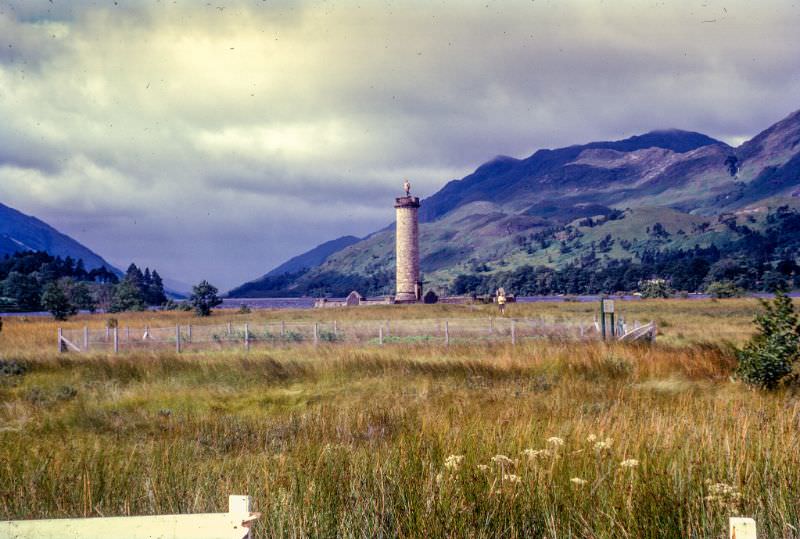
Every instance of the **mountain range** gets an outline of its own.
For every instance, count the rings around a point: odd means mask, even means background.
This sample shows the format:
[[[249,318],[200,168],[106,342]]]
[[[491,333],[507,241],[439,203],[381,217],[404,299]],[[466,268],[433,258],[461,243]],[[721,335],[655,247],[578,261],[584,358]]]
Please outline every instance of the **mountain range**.
[[[655,131],[617,141],[594,142],[557,149],[542,149],[523,159],[499,156],[479,166],[471,175],[451,181],[421,204],[420,248],[425,287],[450,292],[458,276],[499,274],[523,267],[563,268],[592,261],[599,266],[613,260],[641,261],[642,253],[722,246],[742,239],[745,230],[763,230],[773,209],[797,206],[800,189],[800,110],[736,147],[700,133],[672,129]],[[302,267],[288,263],[230,293],[234,296],[344,295],[353,289],[370,294],[391,294],[394,286],[394,231],[392,225],[334,251],[322,246],[296,258],[305,260]]]
[[[121,277],[123,272],[106,261],[103,257],[74,239],[41,220],[0,203],[0,258],[17,252],[32,251],[42,251],[54,256],[59,256],[63,258],[70,257],[75,260],[82,259],[87,270],[104,267]],[[168,295],[177,298],[185,297],[191,287],[185,283],[167,278],[163,278]]]
[[[118,270],[99,255],[72,238],[60,232],[51,226],[35,217],[23,214],[17,210],[0,203],[0,257],[22,251],[41,251],[64,258],[68,256],[76,260],[82,259],[87,270],[104,267],[116,273],[121,274]]]
[[[344,236],[339,238],[326,242],[300,255],[294,257],[283,263],[253,282],[247,283],[229,291],[228,295],[232,297],[247,297],[253,292],[258,293],[258,283],[266,280],[277,279],[292,275],[300,275],[311,269],[319,266],[323,263],[333,254],[340,251],[349,246],[359,242],[360,238],[353,236]]]

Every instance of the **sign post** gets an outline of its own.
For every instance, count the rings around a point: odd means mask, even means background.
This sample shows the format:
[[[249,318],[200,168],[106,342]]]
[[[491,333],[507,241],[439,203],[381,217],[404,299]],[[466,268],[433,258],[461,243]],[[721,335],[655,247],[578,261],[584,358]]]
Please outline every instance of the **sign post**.
[[[602,298],[601,300],[600,311],[601,332],[603,340],[607,340],[607,332],[606,315],[609,315],[610,319],[609,321],[610,325],[610,334],[613,338],[616,334],[615,325],[615,309],[614,300]]]

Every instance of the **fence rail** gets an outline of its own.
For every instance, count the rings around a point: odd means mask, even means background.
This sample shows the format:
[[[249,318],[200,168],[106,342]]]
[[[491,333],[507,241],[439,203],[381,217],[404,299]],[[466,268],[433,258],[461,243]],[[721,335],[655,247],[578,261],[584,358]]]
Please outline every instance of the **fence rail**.
[[[128,539],[249,539],[251,526],[262,515],[251,512],[251,500],[249,496],[229,495],[229,513],[221,513],[123,517],[6,521],[0,521],[0,537],[19,539],[105,539],[109,537],[124,537]],[[758,539],[755,519],[743,517],[729,517],[729,539]]]
[[[379,320],[304,322],[293,321],[230,323],[223,325],[177,325],[173,327],[132,327],[65,329],[58,329],[58,350],[64,352],[84,352],[91,351],[118,352],[158,348],[172,348],[177,352],[214,349],[288,346],[302,344],[364,344],[368,345],[405,344],[436,344],[447,345],[471,342],[505,342],[513,345],[535,339],[592,340],[602,338],[597,323],[534,319],[484,318],[464,318],[460,319]],[[623,321],[615,338],[622,340],[650,339],[656,334],[653,323],[642,326],[637,323],[629,327]]]
[[[253,513],[250,508],[251,500],[249,496],[231,495],[229,499],[229,509],[227,513],[215,513],[145,516],[69,519],[29,520],[6,521],[0,522],[0,537],[19,539],[96,539],[118,537],[129,539],[244,539],[250,537],[250,529],[254,522],[260,517],[260,513]]]

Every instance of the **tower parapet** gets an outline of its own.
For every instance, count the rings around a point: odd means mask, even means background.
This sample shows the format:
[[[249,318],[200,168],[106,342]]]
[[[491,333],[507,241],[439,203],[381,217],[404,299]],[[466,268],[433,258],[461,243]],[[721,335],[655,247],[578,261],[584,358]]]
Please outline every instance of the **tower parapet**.
[[[410,195],[410,184],[405,185],[407,196],[396,198],[395,206],[396,210],[396,290],[395,303],[404,303],[420,301],[422,297],[422,284],[420,279],[418,218],[418,210],[420,206],[419,198]]]

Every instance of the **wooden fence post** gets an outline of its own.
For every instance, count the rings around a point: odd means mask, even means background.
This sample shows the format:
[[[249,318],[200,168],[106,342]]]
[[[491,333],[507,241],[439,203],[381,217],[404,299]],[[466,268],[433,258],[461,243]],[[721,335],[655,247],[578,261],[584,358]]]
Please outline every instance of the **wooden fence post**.
[[[177,323],[175,328],[176,342],[176,353],[181,353],[181,340],[180,327]]]
[[[187,336],[187,341],[191,343],[192,341],[192,325],[190,324],[188,325]]]
[[[88,327],[84,325],[83,332],[83,337],[84,351],[88,351],[89,347],[89,334]]]
[[[383,326],[379,326],[379,345],[383,345],[384,343],[384,337]]]
[[[515,321],[513,318],[511,321],[511,337],[512,345],[516,345],[516,326]]]
[[[757,539],[757,532],[755,519],[750,518],[736,517],[731,517],[729,520],[729,535],[730,539]]]
[[[59,327],[57,333],[57,344],[58,348],[57,349],[59,353],[61,353],[65,351],[62,338],[62,329],[63,328]]]
[[[314,346],[317,346],[319,341],[319,323],[315,321],[313,328],[313,342]]]
[[[229,320],[227,323],[227,334],[229,338],[232,334],[232,324]]]
[[[245,323],[244,328],[244,340],[245,350],[249,350],[250,346],[249,341],[249,327],[248,323]]]
[[[114,327],[113,336],[113,341],[114,353],[118,353],[119,351],[119,338],[118,327]]]
[[[107,343],[110,338],[110,328],[107,324],[106,329],[106,341]]]
[[[605,303],[603,299],[601,299],[600,314],[600,319],[602,340],[605,341],[607,338],[606,322]]]
[[[446,319],[444,323],[445,335],[445,345],[448,346],[450,345],[449,324],[449,323]]]
[[[334,340],[336,339],[338,330],[337,326],[337,322],[335,319],[333,322],[333,334]]]

